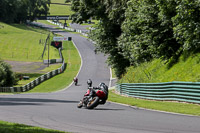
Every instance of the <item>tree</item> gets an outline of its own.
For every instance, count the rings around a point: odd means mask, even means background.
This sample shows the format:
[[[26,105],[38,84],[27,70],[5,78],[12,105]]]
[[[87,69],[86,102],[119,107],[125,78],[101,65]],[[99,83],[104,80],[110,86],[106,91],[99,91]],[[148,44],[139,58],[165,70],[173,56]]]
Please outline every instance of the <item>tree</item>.
[[[28,12],[27,13],[29,5],[29,1],[25,0],[20,0],[22,1],[18,2],[16,10],[16,17],[14,19],[14,23],[26,22],[25,21],[27,20]]]
[[[0,87],[4,86],[5,78],[6,72],[4,70],[3,66],[0,65]]]
[[[47,15],[49,10],[50,2],[50,0],[0,0],[0,21],[6,22],[9,23],[15,23],[24,22],[28,19],[28,15],[31,21],[35,20],[36,17],[43,15]]]
[[[112,0],[72,0],[72,9],[76,12],[74,15],[74,21],[81,23],[92,17],[100,21],[99,23],[91,33],[89,37],[96,42],[96,49],[108,55],[108,61],[112,67],[116,69],[117,76],[120,77],[124,73],[126,68],[130,65],[134,65],[157,58],[161,58],[165,60],[172,61],[171,63],[175,63],[184,51],[194,51],[200,49],[200,35],[199,37],[200,29],[200,1],[194,0],[124,0],[118,0],[120,1]]]
[[[65,0],[65,3],[67,3],[71,2],[71,0]]]
[[[0,6],[1,10],[0,8],[1,11],[0,16],[1,14],[0,18],[0,21],[7,22],[13,22],[15,17],[16,17],[16,13],[18,1],[8,0],[1,0],[0,2]]]
[[[4,16],[6,12],[6,9],[4,8],[6,3],[5,2],[4,0],[0,0],[0,21],[2,21],[5,16]]]
[[[120,77],[125,71],[126,67],[130,66],[129,65],[129,60],[125,59],[123,55],[121,54],[122,50],[118,46],[117,42],[117,38],[121,35],[121,25],[125,18],[125,10],[127,6],[126,4],[128,0],[117,0],[119,1],[113,0],[72,0],[72,10],[76,12],[73,15],[73,21],[76,22],[81,23],[90,19],[90,18],[94,18],[100,21],[99,22],[99,23],[91,33],[89,37],[96,42],[96,50],[99,51],[103,52],[104,54],[108,55],[108,62],[115,70],[117,76]]]
[[[193,51],[200,48],[200,16],[200,1],[198,0],[182,0],[180,1],[176,1],[177,6],[176,9],[177,14],[173,17],[174,31],[174,35],[179,43],[183,45],[183,50],[186,51]]]
[[[7,87],[12,86],[16,84],[17,84],[17,80],[14,73],[12,72],[11,67],[11,66],[6,63],[2,61],[0,61],[0,87]]]
[[[171,0],[165,1],[167,0],[157,0],[159,1],[153,0],[132,0],[128,2],[128,7],[126,11],[126,18],[122,26],[123,32],[119,39],[119,46],[122,48],[124,56],[130,60],[131,64],[136,64],[141,63],[145,61],[149,61],[154,58],[158,58],[162,57],[164,59],[169,59],[174,56],[176,56],[177,52],[180,48],[180,44],[175,40],[173,33],[173,24],[171,19],[175,14],[175,10],[173,10],[176,6],[169,2]]]
[[[28,16],[31,18],[28,18],[32,21],[39,16],[43,15],[47,15],[49,12],[49,8],[51,0],[29,0],[28,12]]]

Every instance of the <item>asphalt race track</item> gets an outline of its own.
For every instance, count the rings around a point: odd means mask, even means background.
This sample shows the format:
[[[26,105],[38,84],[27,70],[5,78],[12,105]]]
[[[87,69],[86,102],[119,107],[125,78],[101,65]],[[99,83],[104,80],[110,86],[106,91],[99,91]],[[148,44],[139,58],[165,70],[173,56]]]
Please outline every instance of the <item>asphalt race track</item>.
[[[104,105],[99,106],[93,110],[88,110],[83,108],[79,109],[76,107],[80,99],[81,99],[87,88],[86,80],[90,78],[93,80],[93,85],[96,86],[101,82],[105,82],[108,86],[110,78],[110,71],[105,62],[106,58],[103,54],[95,54],[93,44],[86,39],[77,34],[72,34],[65,32],[57,31],[66,37],[71,36],[82,57],[82,67],[78,76],[79,82],[78,86],[71,85],[71,86],[62,91],[51,93],[29,94],[4,95],[0,95],[0,120],[20,123],[54,129],[63,131],[83,133],[200,133],[200,117],[175,114],[154,111],[142,109],[135,107],[126,106],[109,102]]]

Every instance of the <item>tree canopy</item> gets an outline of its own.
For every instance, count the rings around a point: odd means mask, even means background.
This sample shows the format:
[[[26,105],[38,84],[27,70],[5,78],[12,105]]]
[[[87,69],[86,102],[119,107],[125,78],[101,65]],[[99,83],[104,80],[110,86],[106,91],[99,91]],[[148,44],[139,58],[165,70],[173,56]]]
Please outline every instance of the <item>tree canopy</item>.
[[[155,0],[143,0],[135,1],[137,0],[132,0],[128,2],[128,7],[125,14],[126,18],[122,26],[123,33],[121,35],[119,39],[119,45],[123,50],[123,55],[127,58],[129,58],[131,63],[134,64],[140,63],[142,62],[151,60],[153,58],[161,57],[165,59],[168,59],[176,54],[176,51],[180,48],[180,44],[178,43],[174,37],[173,32],[173,24],[171,20],[171,18],[175,14],[175,10],[171,10],[170,8],[176,7],[174,6],[176,5],[172,5],[169,7],[165,7],[164,3],[160,4],[160,0],[158,2]],[[161,8],[164,8],[166,12],[162,11],[163,9]],[[171,3],[167,3],[168,6]],[[172,15],[170,17],[168,14]]]
[[[17,80],[14,73],[12,72],[11,67],[11,66],[4,62],[0,60],[0,87],[7,87],[15,85],[17,82]]]
[[[116,75],[119,77],[126,72],[126,68],[132,65],[136,65],[146,61],[149,61],[155,58],[160,58],[166,60],[177,59],[183,53],[198,51],[200,47],[200,16],[199,18],[200,10],[200,1],[194,0],[125,0],[72,0],[72,10],[76,11],[73,17],[73,21],[81,23],[91,18],[99,20],[99,22],[91,33],[89,37],[96,42],[96,49],[108,55],[109,55],[108,60],[109,64],[116,70]]]
[[[17,23],[26,21],[28,18],[28,16],[30,20],[34,20],[37,16],[46,15],[47,15],[49,10],[50,0],[0,0],[0,21],[10,23]]]
[[[73,16],[73,20],[76,22],[81,23],[88,20],[88,19],[93,18],[99,20],[99,23],[96,25],[95,30],[92,31],[89,37],[96,42],[96,50],[100,51],[108,55],[108,63],[116,70],[116,74],[119,78],[121,74],[123,74],[126,67],[129,66],[129,61],[121,54],[122,50],[122,49],[118,47],[117,43],[117,39],[121,34],[121,25],[125,18],[125,11],[127,4],[126,4],[128,0],[117,0],[119,1],[113,0],[72,0],[72,10],[76,12]]]

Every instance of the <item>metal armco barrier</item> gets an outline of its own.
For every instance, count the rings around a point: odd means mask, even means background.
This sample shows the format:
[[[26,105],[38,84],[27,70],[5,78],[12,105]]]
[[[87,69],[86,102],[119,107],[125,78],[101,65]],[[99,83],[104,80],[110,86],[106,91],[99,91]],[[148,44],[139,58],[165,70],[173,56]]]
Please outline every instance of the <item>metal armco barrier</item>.
[[[47,80],[54,76],[55,76],[61,73],[65,70],[66,64],[65,65],[65,61],[64,59],[61,67],[57,69],[47,73],[39,77],[27,84],[21,87],[0,87],[0,92],[6,92],[10,93],[21,92],[25,92],[30,90],[34,88],[34,87]]]
[[[200,82],[180,82],[174,81],[176,82],[157,83],[126,83],[118,84],[116,85],[116,89],[121,95],[125,95],[137,98],[138,98],[154,100],[176,101],[193,103],[197,103],[200,104]]]
[[[57,69],[47,73],[39,77],[27,84],[21,87],[0,87],[0,92],[6,92],[10,93],[21,92],[25,92],[30,90],[34,88],[34,87],[47,80],[54,76],[55,76],[63,72],[64,72],[64,71],[66,67],[65,61],[62,55],[61,49],[59,49],[60,58],[59,61],[62,61],[62,65],[61,67]],[[43,26],[38,24],[32,23],[28,23],[34,25],[35,25],[39,27],[41,27]]]
[[[60,60],[63,62],[63,63],[61,67],[53,71],[49,72],[48,73],[43,75],[38,78],[37,78],[29,83],[21,87],[0,87],[0,92],[6,92],[11,93],[20,92],[24,92],[28,91],[32,89],[36,86],[52,77],[61,73],[65,70],[66,66],[64,58],[63,57],[57,60],[61,61]],[[69,30],[74,32],[78,32],[85,36],[88,36],[88,34],[83,32],[80,30],[70,28],[66,27],[64,28],[67,30]],[[36,23],[30,23],[28,24],[34,25],[39,27],[43,27],[44,26]],[[60,23],[55,23],[55,24],[60,26],[60,28],[63,28],[63,25]],[[62,55],[62,54],[60,50],[59,49],[60,55],[61,57]],[[54,23],[54,22],[49,21],[49,22]]]
[[[70,28],[69,27],[65,27],[62,25],[64,24],[60,23],[53,22],[49,20],[47,20],[48,22],[59,26],[61,28],[63,28],[64,27],[64,29],[74,32],[76,32],[80,33],[85,36],[88,36],[88,33],[83,32],[82,30]]]

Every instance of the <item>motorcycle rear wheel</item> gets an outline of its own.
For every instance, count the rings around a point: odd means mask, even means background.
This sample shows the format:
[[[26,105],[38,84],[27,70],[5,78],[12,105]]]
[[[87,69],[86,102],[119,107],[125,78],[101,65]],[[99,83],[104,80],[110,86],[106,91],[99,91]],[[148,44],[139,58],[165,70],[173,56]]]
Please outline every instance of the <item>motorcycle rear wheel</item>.
[[[95,96],[97,97],[93,97],[92,100],[88,101],[86,108],[88,109],[92,109],[96,107],[99,103],[99,97]]]

